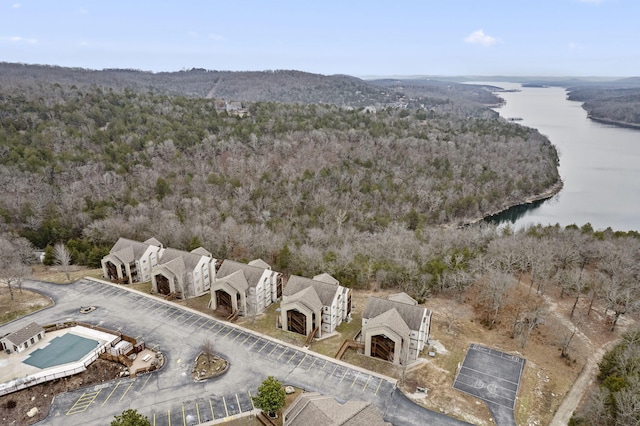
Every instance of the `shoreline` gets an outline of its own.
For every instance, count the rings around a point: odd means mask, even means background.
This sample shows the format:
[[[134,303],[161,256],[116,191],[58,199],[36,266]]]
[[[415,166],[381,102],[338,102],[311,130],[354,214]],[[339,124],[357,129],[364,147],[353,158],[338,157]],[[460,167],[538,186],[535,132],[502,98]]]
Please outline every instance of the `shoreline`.
[[[562,190],[564,183],[561,178],[556,183],[541,193],[529,196],[524,199],[524,201],[516,202],[506,206],[506,207],[473,219],[463,221],[455,225],[451,224],[457,228],[460,228],[478,223],[490,217],[495,216],[515,207],[528,205],[538,201],[548,200],[558,194]]]
[[[602,124],[611,125],[624,128],[628,128],[638,130],[640,130],[640,124],[630,123],[609,119],[594,117],[588,112],[587,117],[589,119]]]

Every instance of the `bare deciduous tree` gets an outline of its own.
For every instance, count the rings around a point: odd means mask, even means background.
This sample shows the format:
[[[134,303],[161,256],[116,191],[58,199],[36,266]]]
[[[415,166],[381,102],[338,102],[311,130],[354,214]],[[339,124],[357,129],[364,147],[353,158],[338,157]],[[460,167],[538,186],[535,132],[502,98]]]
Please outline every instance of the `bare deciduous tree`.
[[[56,264],[60,265],[64,272],[66,276],[67,281],[70,281],[70,273],[71,255],[64,244],[60,242],[55,244],[54,248],[54,252],[55,260]]]

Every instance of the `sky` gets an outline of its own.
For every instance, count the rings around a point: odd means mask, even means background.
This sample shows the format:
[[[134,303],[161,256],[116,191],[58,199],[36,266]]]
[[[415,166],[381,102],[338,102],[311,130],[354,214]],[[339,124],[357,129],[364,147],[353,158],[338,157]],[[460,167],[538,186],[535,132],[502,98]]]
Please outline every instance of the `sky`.
[[[234,71],[292,69],[329,75],[346,74],[360,77],[379,76],[453,75],[494,76],[596,76],[619,77],[640,75],[640,0],[420,0],[369,1],[353,0],[212,0],[152,1],[0,0],[0,61],[77,67],[93,69],[122,68],[159,72],[199,68]]]

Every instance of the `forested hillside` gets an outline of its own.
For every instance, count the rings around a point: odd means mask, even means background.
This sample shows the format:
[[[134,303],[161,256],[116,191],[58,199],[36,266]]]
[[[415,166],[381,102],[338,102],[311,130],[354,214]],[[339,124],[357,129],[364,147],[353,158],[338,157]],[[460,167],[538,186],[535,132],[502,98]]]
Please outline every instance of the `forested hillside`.
[[[583,108],[587,111],[590,118],[608,123],[626,126],[636,127],[640,127],[640,88],[636,87],[620,88],[619,87],[581,87],[569,89],[568,99],[583,102]],[[637,87],[638,82],[632,81],[628,84],[635,84]]]
[[[464,109],[467,114],[488,114],[492,112],[481,106],[488,104],[494,104],[500,100],[490,92],[480,87],[447,82],[416,80],[407,85],[407,93],[403,92],[400,85],[382,81],[366,81],[352,76],[340,75],[327,76],[292,70],[233,72],[193,69],[177,72],[164,72],[154,73],[137,70],[108,69],[104,70],[93,70],[52,66],[5,63],[0,62],[0,83],[6,87],[38,86],[45,83],[79,87],[94,86],[104,89],[122,90],[127,89],[162,94],[201,98],[210,98],[252,102],[266,102],[316,104],[322,103],[350,107],[402,105],[432,109]]]
[[[375,114],[328,105],[290,105],[261,102],[249,105],[251,117],[240,118],[216,112],[214,100],[87,87],[80,88],[44,84],[6,88],[0,99],[0,183],[4,189],[0,204],[0,212],[6,224],[29,238],[38,247],[75,238],[108,245],[120,236],[156,236],[167,245],[185,248],[195,236],[221,255],[231,246],[224,239],[236,238],[233,231],[222,232],[226,225],[259,226],[264,234],[273,233],[284,244],[303,244],[311,233],[337,233],[340,238],[357,233],[377,233],[396,223],[413,230],[432,224],[463,223],[539,194],[558,182],[557,155],[551,143],[536,132],[498,119],[470,119],[460,115],[403,109],[386,109]]]
[[[619,426],[634,426],[640,424],[640,401],[638,397],[640,393],[640,329],[634,329],[625,333],[620,343],[607,353],[599,366],[598,387],[592,391],[582,409],[575,415],[570,424],[574,426],[586,425]]]

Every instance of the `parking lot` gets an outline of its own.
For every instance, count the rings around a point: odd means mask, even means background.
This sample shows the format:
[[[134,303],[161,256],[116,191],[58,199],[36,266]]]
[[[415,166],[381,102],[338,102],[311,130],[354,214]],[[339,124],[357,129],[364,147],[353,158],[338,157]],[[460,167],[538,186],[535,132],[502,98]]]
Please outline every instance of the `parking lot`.
[[[56,303],[53,308],[41,311],[24,321],[36,321],[43,324],[72,320],[82,321],[119,331],[146,342],[146,347],[161,351],[165,357],[165,366],[159,371],[134,378],[121,379],[56,396],[49,415],[41,424],[47,425],[98,425],[107,423],[127,408],[135,408],[157,425],[198,424],[214,419],[224,419],[253,410],[251,397],[268,374],[286,383],[307,390],[335,396],[339,401],[354,400],[372,401],[384,411],[397,390],[395,380],[253,332],[184,307],[118,286],[90,280],[81,280],[73,285],[57,286],[44,283],[34,283],[30,287],[48,293]],[[231,362],[227,373],[213,380],[194,382],[190,375],[192,363],[206,340],[212,341],[216,351]],[[423,419],[435,414],[413,404],[403,410],[403,416]],[[96,310],[87,314],[79,313],[79,306],[96,306]],[[399,420],[398,425],[416,423]],[[392,409],[388,414],[392,419],[395,414]]]
[[[103,412],[111,407],[119,407],[128,402],[159,425],[178,424],[197,424],[212,420],[224,419],[254,409],[250,396],[256,393],[261,380],[269,373],[281,379],[285,374],[278,374],[278,370],[286,371],[287,383],[309,390],[347,395],[339,399],[374,399],[391,393],[395,387],[395,381],[312,352],[252,332],[237,326],[155,298],[129,291],[125,288],[89,281],[77,282],[80,293],[91,294],[94,299],[126,304],[136,318],[145,318],[140,328],[125,324],[120,319],[107,315],[109,308],[103,303],[95,302],[97,310],[78,319],[121,331],[139,339],[149,339],[161,329],[171,333],[172,344],[177,344],[176,333],[186,340],[202,341],[209,338],[231,363],[230,374],[237,372],[243,356],[252,359],[246,363],[256,364],[254,358],[260,358],[262,364],[268,366],[263,376],[252,376],[250,383],[240,379],[230,392],[219,390],[214,384],[223,378],[196,384],[190,377],[190,366],[199,348],[181,345],[192,354],[176,353],[166,341],[146,341],[147,347],[162,351],[167,358],[167,365],[160,372],[131,379],[124,379],[73,392],[56,399],[56,412],[72,419]],[[143,403],[137,408],[135,401],[144,401],[147,395],[172,380],[163,376],[180,377],[177,381],[205,389],[195,395],[181,392],[170,401],[157,402],[147,409]],[[154,332],[145,330],[144,323],[153,324]]]

